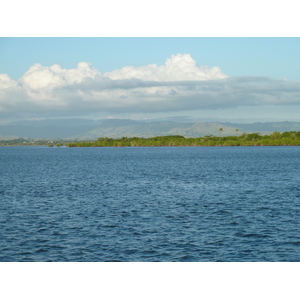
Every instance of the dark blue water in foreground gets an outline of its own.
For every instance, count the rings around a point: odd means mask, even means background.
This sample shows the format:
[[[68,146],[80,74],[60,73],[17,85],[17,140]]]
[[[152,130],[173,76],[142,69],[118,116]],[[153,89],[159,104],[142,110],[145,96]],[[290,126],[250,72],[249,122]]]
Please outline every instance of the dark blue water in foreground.
[[[210,261],[300,261],[300,147],[189,147],[137,148],[59,148],[37,147],[0,147],[0,261]]]

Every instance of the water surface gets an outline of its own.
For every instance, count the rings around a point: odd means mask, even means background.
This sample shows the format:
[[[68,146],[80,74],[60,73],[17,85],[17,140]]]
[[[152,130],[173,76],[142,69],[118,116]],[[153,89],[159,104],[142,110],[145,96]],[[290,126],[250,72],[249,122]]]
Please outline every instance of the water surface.
[[[37,147],[0,147],[0,261],[231,261],[300,261],[299,211],[300,207],[300,147],[171,147],[119,148],[59,148]]]

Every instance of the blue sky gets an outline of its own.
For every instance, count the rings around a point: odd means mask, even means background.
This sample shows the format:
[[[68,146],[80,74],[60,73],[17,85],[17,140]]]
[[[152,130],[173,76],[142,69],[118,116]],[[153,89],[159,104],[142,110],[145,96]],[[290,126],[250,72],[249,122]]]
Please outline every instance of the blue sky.
[[[2,123],[23,119],[79,117],[96,119],[107,118],[154,119],[176,120],[253,122],[258,121],[300,121],[299,113],[300,101],[300,38],[280,37],[263,38],[213,37],[176,37],[140,38],[136,37],[54,38],[13,38],[5,37],[0,39],[0,117]]]
[[[0,73],[6,73],[16,80],[23,76],[33,64],[38,63],[47,66],[58,64],[65,68],[75,68],[80,61],[89,62],[102,73],[130,65],[137,67],[155,63],[161,65],[173,54],[188,53],[196,60],[199,65],[218,66],[222,71],[230,76],[264,76],[276,79],[288,78],[290,80],[300,80],[300,61],[299,57],[300,49],[300,38],[188,38],[183,38],[0,38]]]

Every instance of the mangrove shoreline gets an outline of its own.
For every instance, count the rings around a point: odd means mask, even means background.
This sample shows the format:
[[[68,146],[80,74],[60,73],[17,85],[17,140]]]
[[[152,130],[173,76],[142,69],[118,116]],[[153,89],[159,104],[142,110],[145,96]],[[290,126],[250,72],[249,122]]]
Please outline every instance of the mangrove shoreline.
[[[229,136],[217,137],[213,135],[196,138],[186,138],[180,135],[160,136],[148,138],[132,137],[124,137],[119,139],[107,138],[109,137],[100,138],[96,141],[74,142],[65,145],[69,147],[145,147],[190,146],[300,146],[300,131],[292,131],[290,132],[275,132],[270,135],[262,135],[258,133],[243,134],[239,136]]]
[[[149,138],[135,137],[124,137],[117,139],[105,137],[102,137],[92,141],[90,140],[83,141],[73,140],[30,140],[21,138],[19,139],[0,141],[0,146],[38,146],[59,147],[63,146],[72,147],[168,147],[191,146],[197,146],[201,147],[210,146],[300,146],[300,131],[291,131],[287,132],[275,132],[269,135],[262,135],[259,133],[252,133],[246,134],[244,133],[238,136],[215,136],[211,135],[202,137],[192,138],[188,138],[179,135],[159,136]]]

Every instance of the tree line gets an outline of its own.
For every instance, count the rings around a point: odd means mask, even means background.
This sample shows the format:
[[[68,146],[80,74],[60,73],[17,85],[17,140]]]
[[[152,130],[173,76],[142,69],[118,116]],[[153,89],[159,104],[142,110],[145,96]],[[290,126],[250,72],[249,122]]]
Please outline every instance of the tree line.
[[[66,144],[69,147],[144,147],[183,146],[300,146],[300,131],[292,131],[288,132],[275,132],[269,135],[262,135],[259,133],[251,133],[247,134],[245,133],[239,136],[231,136],[217,137],[212,135],[195,138],[186,138],[183,136],[178,135],[160,136],[147,138],[135,137],[124,137],[117,139],[102,137],[94,141],[74,142]]]

